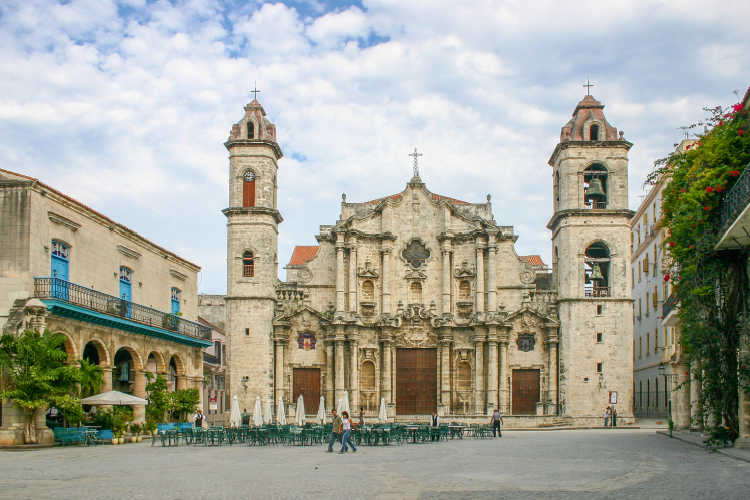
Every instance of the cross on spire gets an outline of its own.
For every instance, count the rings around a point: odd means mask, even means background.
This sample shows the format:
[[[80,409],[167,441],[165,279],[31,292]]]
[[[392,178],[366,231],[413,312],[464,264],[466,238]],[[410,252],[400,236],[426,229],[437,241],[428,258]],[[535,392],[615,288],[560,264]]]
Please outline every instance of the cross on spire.
[[[590,92],[590,88],[596,85],[590,82],[588,78],[587,79],[587,83],[582,85],[582,86],[587,88],[587,95],[591,95]]]
[[[257,93],[260,93],[261,91],[257,89],[257,82],[254,82],[254,89],[249,92],[253,94],[253,97],[255,101],[257,98]]]
[[[418,157],[423,155],[422,153],[418,153],[417,149],[415,146],[414,151],[414,152],[409,154],[409,156],[413,157],[413,161],[414,177],[419,177],[418,162]]]

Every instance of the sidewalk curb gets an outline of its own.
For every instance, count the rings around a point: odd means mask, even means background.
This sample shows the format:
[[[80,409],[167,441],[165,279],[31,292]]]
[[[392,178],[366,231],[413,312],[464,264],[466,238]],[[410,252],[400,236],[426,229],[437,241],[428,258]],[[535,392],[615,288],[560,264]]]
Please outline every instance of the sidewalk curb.
[[[730,458],[748,463],[750,463],[750,458],[742,457],[729,452],[727,451],[734,448],[728,448],[712,450],[701,443],[675,435],[674,434],[670,437],[668,432],[662,431],[657,431],[656,434],[659,434],[671,439],[676,439],[683,442],[693,445],[702,449],[708,452],[714,451]]]

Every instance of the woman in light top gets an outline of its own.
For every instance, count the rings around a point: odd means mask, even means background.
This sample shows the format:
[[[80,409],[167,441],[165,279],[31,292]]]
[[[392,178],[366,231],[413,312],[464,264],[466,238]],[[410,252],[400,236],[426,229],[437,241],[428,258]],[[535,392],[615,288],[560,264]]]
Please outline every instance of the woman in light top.
[[[342,416],[343,430],[342,445],[340,453],[345,453],[347,450],[347,443],[351,447],[353,452],[355,452],[358,450],[350,440],[353,424],[349,415],[348,411],[343,411]]]

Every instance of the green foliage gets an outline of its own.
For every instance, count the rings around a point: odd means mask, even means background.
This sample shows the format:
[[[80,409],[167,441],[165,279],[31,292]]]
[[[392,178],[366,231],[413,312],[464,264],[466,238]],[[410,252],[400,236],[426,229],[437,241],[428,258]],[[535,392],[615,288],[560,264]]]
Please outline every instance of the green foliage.
[[[747,112],[736,104],[730,113],[720,107],[705,110],[710,114],[705,124],[713,127],[697,143],[658,162],[648,181],[654,183],[666,176],[669,180],[663,195],[663,224],[667,229],[666,248],[674,261],[667,278],[671,281],[675,295],[680,304],[681,342],[685,353],[697,363],[696,378],[701,387],[702,424],[718,439],[734,440],[738,434],[738,385],[747,390],[750,385],[749,371],[738,363],[739,339],[748,331],[746,316],[748,301],[747,252],[716,252],[714,248],[725,228],[720,227],[720,203],[750,161],[750,125]]]
[[[149,403],[146,407],[146,413],[147,421],[155,424],[165,421],[167,413],[171,406],[171,401],[170,394],[167,388],[167,382],[161,375],[157,376],[155,380],[151,381],[152,375],[147,373],[149,380],[146,389],[148,395]]]
[[[133,409],[127,406],[114,406],[112,409],[112,430],[115,437],[122,437],[126,429],[128,424],[133,418]]]
[[[79,367],[80,394],[78,395],[82,398],[88,397],[98,393],[103,381],[103,370],[97,365],[92,364],[87,360],[83,359],[78,361]]]
[[[194,412],[200,400],[200,395],[198,389],[194,388],[182,389],[171,393],[172,399],[172,415],[179,421],[184,421],[188,415]]]
[[[113,417],[111,409],[107,409],[99,408],[94,415],[91,424],[102,429],[106,429],[113,430]]]

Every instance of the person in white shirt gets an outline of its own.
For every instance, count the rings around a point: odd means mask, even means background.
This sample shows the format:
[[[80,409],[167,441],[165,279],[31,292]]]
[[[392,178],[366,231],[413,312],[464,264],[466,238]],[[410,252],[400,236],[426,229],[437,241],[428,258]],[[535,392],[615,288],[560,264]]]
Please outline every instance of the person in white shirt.
[[[353,452],[357,452],[357,449],[351,441],[350,437],[353,425],[351,420],[347,411],[343,411],[342,414],[343,434],[342,441],[342,445],[340,453],[346,453],[347,449],[347,443],[351,447]]]

